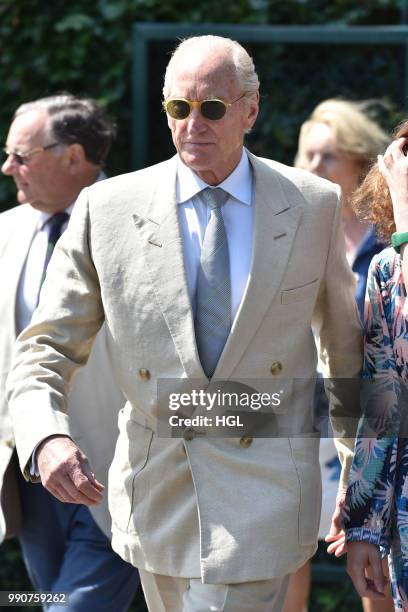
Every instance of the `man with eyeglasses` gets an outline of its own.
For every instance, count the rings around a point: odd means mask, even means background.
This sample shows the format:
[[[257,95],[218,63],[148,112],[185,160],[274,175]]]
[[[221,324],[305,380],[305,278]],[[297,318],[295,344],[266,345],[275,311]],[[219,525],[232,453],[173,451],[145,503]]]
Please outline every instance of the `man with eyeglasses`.
[[[40,591],[68,592],[69,596],[68,610],[88,612],[93,608],[98,611],[114,612],[127,610],[138,587],[137,570],[120,558],[111,548],[111,523],[106,501],[90,508],[74,503],[75,499],[58,499],[41,486],[25,479],[38,480],[34,465],[24,479],[17,465],[12,426],[6,400],[5,383],[16,335],[28,325],[39,300],[40,290],[55,243],[66,227],[76,199],[82,189],[103,178],[102,169],[115,134],[115,128],[104,112],[93,100],[62,94],[41,99],[19,106],[13,118],[4,150],[6,157],[1,171],[14,179],[17,191],[18,206],[0,215],[0,267],[2,282],[0,302],[1,333],[0,428],[0,483],[1,489],[0,540],[9,535],[18,535],[25,563],[34,588]],[[70,434],[87,453],[99,482],[106,484],[108,468],[113,456],[116,438],[117,416],[125,401],[113,378],[106,348],[106,330],[103,326],[97,337],[87,365],[74,379],[68,402],[71,416]],[[38,412],[33,423],[25,422],[24,437],[35,429],[48,431],[46,423]],[[41,403],[34,400],[32,407],[35,413]]]
[[[147,603],[151,612],[245,611],[278,612],[282,607],[289,573],[301,565],[315,552],[320,506],[318,440],[310,435],[292,438],[256,432],[258,406],[253,408],[255,433],[214,426],[218,419],[232,415],[222,405],[223,389],[282,390],[282,407],[262,410],[259,417],[292,417],[294,423],[303,422],[312,403],[317,355],[311,324],[320,338],[320,352],[331,376],[356,377],[361,367],[360,324],[353,296],[353,279],[345,258],[338,187],[307,173],[253,156],[243,145],[245,134],[252,128],[258,114],[259,84],[252,59],[239,43],[217,36],[191,37],[179,45],[168,64],[164,85],[164,105],[177,156],[160,164],[92,186],[80,195],[68,230],[59,243],[49,269],[40,304],[30,328],[20,338],[9,383],[9,397],[22,467],[28,470],[33,449],[38,443],[37,465],[45,486],[60,498],[91,505],[102,498],[100,487],[67,429],[64,388],[74,371],[85,362],[94,336],[105,321],[112,366],[128,402],[119,416],[119,436],[109,476],[109,505],[113,520],[113,548],[139,569]],[[346,473],[352,452],[345,439],[339,443]],[[33,424],[41,414],[42,426],[26,435],[23,423]]]

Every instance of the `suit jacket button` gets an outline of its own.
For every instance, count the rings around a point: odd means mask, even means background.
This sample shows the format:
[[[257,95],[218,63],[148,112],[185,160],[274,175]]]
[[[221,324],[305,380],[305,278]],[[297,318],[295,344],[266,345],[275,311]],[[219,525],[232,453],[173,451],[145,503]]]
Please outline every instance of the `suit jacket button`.
[[[189,441],[193,440],[195,436],[195,432],[193,428],[189,427],[187,427],[183,432],[183,436],[184,440]]]
[[[283,368],[282,363],[278,361],[274,362],[273,362],[270,368],[271,374],[275,376],[276,375],[280,374]]]
[[[247,448],[252,445],[253,439],[253,438],[245,435],[240,438],[239,443],[242,448]]]
[[[150,372],[149,370],[144,368],[140,368],[138,373],[141,380],[146,381],[150,380],[151,376]]]

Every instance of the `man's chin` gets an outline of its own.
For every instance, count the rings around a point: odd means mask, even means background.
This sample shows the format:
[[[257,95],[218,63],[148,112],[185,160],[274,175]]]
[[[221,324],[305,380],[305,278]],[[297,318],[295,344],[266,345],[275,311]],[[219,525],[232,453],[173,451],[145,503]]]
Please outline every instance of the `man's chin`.
[[[18,188],[16,196],[18,203],[23,204],[28,202],[28,200],[27,196],[25,192],[19,189]]]
[[[202,151],[196,153],[184,152],[181,154],[181,158],[185,165],[186,165],[195,171],[203,171],[207,169],[211,164],[212,157],[207,152],[200,152]]]
[[[46,205],[43,204],[45,203],[38,201],[26,201],[30,206],[36,210],[43,212],[48,212],[48,209]]]
[[[17,195],[17,200],[19,204],[28,204],[34,209],[42,211],[44,208],[44,204],[31,198],[30,197],[26,192],[18,190]]]

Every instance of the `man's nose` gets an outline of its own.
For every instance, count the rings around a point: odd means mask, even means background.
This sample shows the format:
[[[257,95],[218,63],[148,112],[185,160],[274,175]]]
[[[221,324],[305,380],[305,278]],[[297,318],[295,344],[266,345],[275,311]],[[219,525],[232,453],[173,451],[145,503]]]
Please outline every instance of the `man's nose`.
[[[201,131],[206,128],[206,120],[203,116],[199,108],[192,108],[192,109],[189,115],[186,119],[187,123],[187,128],[189,132],[194,132]]]
[[[15,172],[18,167],[18,165],[13,154],[9,154],[6,158],[4,162],[1,167],[1,170],[3,174],[7,175],[11,175]]]

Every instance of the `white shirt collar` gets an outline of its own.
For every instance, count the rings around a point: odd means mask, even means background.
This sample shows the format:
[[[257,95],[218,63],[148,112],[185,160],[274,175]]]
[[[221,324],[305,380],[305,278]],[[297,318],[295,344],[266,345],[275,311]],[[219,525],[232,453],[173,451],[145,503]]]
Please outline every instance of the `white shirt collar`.
[[[252,202],[252,175],[247,153],[244,147],[240,162],[229,176],[221,183],[217,186],[224,189],[230,196],[247,205],[250,206]],[[177,165],[177,203],[181,204],[191,199],[201,191],[209,186],[193,171],[178,158]]]
[[[55,213],[40,212],[38,219],[37,226],[37,231],[38,231],[42,230],[47,222]],[[74,203],[73,203],[63,211],[60,212],[65,212],[70,216],[74,207]]]

